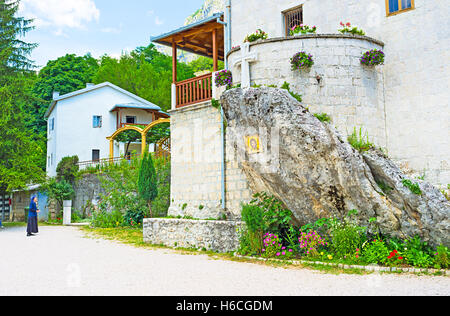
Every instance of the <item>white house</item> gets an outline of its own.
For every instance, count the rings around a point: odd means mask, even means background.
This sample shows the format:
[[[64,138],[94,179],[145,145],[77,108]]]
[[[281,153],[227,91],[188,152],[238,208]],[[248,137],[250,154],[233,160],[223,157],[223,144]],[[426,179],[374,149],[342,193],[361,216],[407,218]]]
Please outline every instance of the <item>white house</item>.
[[[168,114],[162,112],[160,107],[144,99],[108,82],[96,85],[90,84],[84,89],[64,95],[54,92],[53,101],[45,115],[48,125],[47,164],[47,176],[56,176],[56,167],[63,157],[78,155],[80,162],[95,161],[109,157],[109,142],[107,138],[126,124],[147,125],[161,118],[167,118]],[[114,157],[118,157],[136,150],[139,155],[141,149],[140,144],[132,144],[129,148],[128,153],[124,153],[126,145],[115,142],[114,147]]]

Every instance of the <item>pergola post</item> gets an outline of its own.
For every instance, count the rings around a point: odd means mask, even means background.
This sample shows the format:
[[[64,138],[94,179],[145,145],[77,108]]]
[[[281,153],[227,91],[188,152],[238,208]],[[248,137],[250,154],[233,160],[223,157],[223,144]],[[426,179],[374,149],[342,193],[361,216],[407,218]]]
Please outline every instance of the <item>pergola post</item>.
[[[111,163],[114,158],[114,139],[112,138],[108,139],[110,140],[110,144],[109,149],[110,153],[109,156],[111,161]]]
[[[144,131],[142,134],[142,142],[141,153],[142,157],[144,156],[146,149],[146,134]]]

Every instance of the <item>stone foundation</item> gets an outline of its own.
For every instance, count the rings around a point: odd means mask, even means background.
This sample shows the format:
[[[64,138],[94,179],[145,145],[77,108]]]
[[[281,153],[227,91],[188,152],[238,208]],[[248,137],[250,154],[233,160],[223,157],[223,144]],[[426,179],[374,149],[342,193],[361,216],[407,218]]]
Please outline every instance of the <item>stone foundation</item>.
[[[162,219],[155,218],[151,219],[145,219],[143,225],[143,230],[144,242],[156,245],[162,245],[170,247],[177,247],[203,249],[224,253],[238,250],[239,244],[239,232],[243,224],[242,222],[228,221],[191,220],[183,219]]]

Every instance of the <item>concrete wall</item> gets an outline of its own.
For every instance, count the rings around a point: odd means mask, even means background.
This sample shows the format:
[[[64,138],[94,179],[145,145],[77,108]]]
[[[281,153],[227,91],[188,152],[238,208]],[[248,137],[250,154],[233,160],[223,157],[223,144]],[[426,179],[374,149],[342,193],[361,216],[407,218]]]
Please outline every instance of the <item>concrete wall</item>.
[[[339,131],[345,135],[352,132],[354,127],[363,126],[377,145],[385,147],[386,143],[384,103],[384,88],[382,68],[378,67],[362,67],[360,61],[361,55],[368,50],[377,49],[382,49],[382,43],[366,37],[358,37],[331,34],[327,35],[310,35],[302,37],[284,38],[273,39],[250,45],[250,52],[258,54],[258,61],[251,64],[251,75],[252,83],[262,85],[276,85],[280,88],[284,82],[290,83],[290,90],[303,95],[303,104],[309,107],[311,112],[316,113],[324,112],[330,115]],[[314,65],[309,69],[292,71],[290,58],[299,51],[304,51],[313,55]],[[241,56],[241,49],[233,49],[229,55],[230,65],[235,65],[235,60]],[[234,83],[240,83],[240,65],[232,67]]]
[[[318,34],[337,33],[340,21],[349,22],[363,29],[367,35],[385,42],[386,63],[382,68],[384,79],[385,110],[386,144],[389,156],[406,167],[413,169],[418,174],[425,174],[425,180],[440,184],[450,183],[450,140],[448,136],[450,129],[450,108],[449,101],[450,61],[450,7],[447,0],[415,0],[415,9],[391,16],[386,16],[385,0],[371,0],[367,1],[353,0],[280,0],[276,1],[232,0],[232,46],[240,45],[247,34],[253,33],[259,27],[268,33],[270,38],[284,36],[283,11],[303,4],[304,24],[318,27]],[[282,47],[273,54],[281,55]]]

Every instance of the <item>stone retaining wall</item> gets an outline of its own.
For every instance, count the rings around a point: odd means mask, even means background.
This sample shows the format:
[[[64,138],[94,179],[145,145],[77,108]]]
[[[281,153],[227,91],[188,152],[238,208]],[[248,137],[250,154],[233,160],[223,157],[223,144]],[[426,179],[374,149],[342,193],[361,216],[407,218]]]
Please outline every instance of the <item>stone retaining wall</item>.
[[[239,232],[243,224],[242,222],[226,221],[200,220],[174,219],[163,219],[154,218],[150,219],[145,219],[143,225],[143,230],[144,242],[156,245],[162,245],[170,247],[177,247],[203,249],[224,253],[238,250],[239,244]]]

